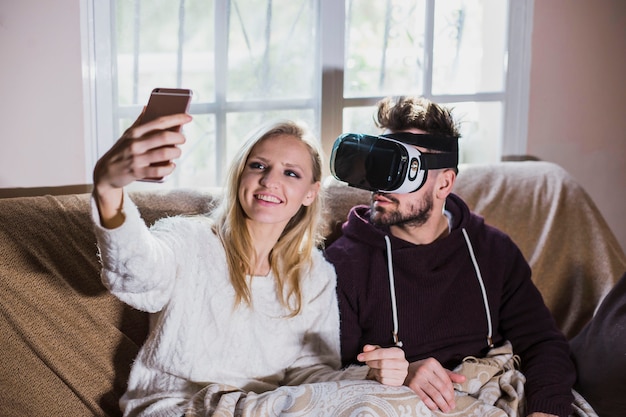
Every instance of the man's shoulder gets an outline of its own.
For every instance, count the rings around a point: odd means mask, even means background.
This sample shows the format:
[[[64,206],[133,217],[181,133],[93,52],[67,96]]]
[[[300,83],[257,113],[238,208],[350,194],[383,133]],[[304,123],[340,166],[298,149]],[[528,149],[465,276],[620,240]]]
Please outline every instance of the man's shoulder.
[[[345,236],[341,236],[325,249],[324,253],[327,260],[336,266],[344,266],[349,265],[353,266],[366,264],[372,248],[364,242],[351,239]]]
[[[352,254],[356,254],[369,251],[368,250],[369,245],[364,242],[358,240],[352,239],[344,235],[341,235],[328,246],[324,251],[327,257],[332,256],[342,255],[347,253]]]

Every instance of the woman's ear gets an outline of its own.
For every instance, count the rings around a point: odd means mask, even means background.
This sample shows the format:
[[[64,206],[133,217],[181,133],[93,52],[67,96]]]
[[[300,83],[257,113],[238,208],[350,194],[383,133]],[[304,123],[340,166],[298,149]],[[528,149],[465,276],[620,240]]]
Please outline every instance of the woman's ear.
[[[310,189],[305,196],[303,200],[302,205],[307,206],[311,205],[313,203],[317,196],[320,190],[321,186],[321,185],[320,181],[318,181],[313,184],[312,185]]]
[[[445,169],[437,175],[436,193],[436,197],[441,199],[445,199],[452,191],[456,178],[456,172],[452,169]]]

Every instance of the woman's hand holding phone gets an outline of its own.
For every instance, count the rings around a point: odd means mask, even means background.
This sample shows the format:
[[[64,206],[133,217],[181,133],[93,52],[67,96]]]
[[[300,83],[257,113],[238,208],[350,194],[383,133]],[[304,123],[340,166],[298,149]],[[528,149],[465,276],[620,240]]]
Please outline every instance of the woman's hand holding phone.
[[[185,136],[177,129],[172,129],[190,122],[192,117],[184,113],[160,117],[147,123],[142,122],[142,113],[132,126],[128,129],[109,151],[102,156],[94,168],[94,195],[98,205],[102,226],[109,228],[115,228],[122,224],[124,220],[122,209],[123,188],[134,181],[149,178],[162,178],[170,174],[175,169],[175,165],[172,161],[180,156],[181,152],[179,146],[185,142]]]
[[[173,88],[154,88],[149,98],[148,103],[140,117],[140,123],[142,124],[150,122],[164,116],[183,113],[188,111],[193,93],[191,89]],[[151,176],[138,179],[141,181],[158,182],[163,182],[166,176],[159,176],[155,177]],[[156,166],[171,164],[171,160],[162,160],[152,164]],[[168,127],[168,130],[179,132],[181,129],[181,125]]]

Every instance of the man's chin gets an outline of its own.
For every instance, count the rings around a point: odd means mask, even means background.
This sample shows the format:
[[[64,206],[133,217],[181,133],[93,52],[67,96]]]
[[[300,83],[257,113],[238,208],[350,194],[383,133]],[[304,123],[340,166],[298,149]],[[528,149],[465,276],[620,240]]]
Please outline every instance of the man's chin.
[[[378,207],[373,207],[370,214],[370,221],[374,224],[378,225],[382,225],[386,224],[385,219],[386,221],[386,213],[385,209]]]

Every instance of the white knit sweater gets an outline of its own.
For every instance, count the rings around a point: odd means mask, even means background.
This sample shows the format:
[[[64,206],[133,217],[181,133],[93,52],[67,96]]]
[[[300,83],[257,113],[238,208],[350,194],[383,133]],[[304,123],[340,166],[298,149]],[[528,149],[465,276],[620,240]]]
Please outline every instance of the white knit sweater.
[[[101,228],[96,204],[92,199],[92,214],[101,257],[103,284],[119,299],[137,309],[151,313],[151,331],[132,368],[126,392],[120,403],[125,415],[132,416],[148,409],[158,415],[182,415],[185,401],[209,383],[227,384],[247,391],[264,392],[279,386],[342,379],[363,379],[368,367],[350,372],[336,371],[340,365],[339,340],[339,316],[335,292],[336,276],[333,268],[316,249],[313,258],[313,267],[302,279],[303,306],[300,314],[291,318],[277,300],[274,277],[251,277],[253,306],[234,305],[234,291],[230,283],[223,245],[211,231],[209,220],[202,216],[187,217],[179,216],[162,219],[148,230],[132,200],[125,193],[123,210],[126,218],[122,226],[112,230]]]

